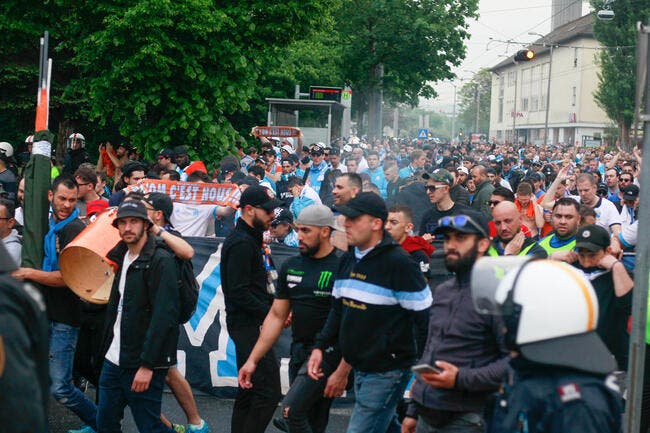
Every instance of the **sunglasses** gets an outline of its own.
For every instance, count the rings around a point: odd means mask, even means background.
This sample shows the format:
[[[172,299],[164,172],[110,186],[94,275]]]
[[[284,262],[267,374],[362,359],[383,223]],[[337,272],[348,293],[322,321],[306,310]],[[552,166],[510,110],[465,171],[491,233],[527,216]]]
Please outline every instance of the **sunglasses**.
[[[438,224],[440,227],[457,228],[464,228],[469,225],[475,229],[481,234],[486,237],[488,237],[484,229],[470,217],[465,215],[456,215],[454,216],[447,216],[439,219]]]
[[[487,205],[491,207],[498,205],[498,204],[502,202],[500,201],[495,200],[491,201],[489,200],[485,202],[486,204]]]
[[[426,185],[425,188],[427,192],[433,192],[438,189],[443,188],[448,185]]]

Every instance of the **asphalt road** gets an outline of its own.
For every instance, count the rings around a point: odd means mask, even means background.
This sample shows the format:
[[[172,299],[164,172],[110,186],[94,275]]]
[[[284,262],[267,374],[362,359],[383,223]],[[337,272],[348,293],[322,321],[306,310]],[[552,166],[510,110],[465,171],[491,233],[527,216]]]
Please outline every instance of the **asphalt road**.
[[[221,399],[205,395],[195,396],[200,415],[210,426],[212,433],[230,433],[230,420],[234,399]],[[49,413],[50,433],[67,433],[68,429],[79,428],[82,422],[71,412],[51,399]],[[350,400],[336,400],[333,405],[330,414],[329,422],[326,433],[337,433],[344,432],[347,428],[348,421],[352,410],[352,404]],[[173,423],[185,423],[185,416],[171,393],[163,393],[163,412]],[[123,425],[123,433],[134,433],[138,431],[131,417],[129,410],[127,408]],[[265,432],[272,433],[281,433],[271,423]],[[90,390],[86,393],[90,398],[94,398],[94,390]],[[276,412],[276,416],[280,416],[279,408]]]

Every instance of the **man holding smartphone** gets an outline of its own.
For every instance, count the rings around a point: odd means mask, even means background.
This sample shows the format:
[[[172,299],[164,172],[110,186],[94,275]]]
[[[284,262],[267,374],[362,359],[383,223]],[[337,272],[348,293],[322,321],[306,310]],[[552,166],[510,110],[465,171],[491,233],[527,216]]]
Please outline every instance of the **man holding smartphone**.
[[[433,303],[430,310],[428,334],[422,357],[414,369],[418,375],[411,389],[412,400],[402,424],[402,433],[418,433],[482,432],[485,424],[482,416],[488,396],[498,389],[508,364],[508,353],[504,341],[501,321],[495,316],[483,316],[475,311],[470,290],[470,276],[472,268],[477,259],[485,254],[490,246],[487,223],[481,213],[467,209],[460,214],[445,216],[439,220],[435,233],[444,235],[444,260],[446,268],[456,274],[454,278],[437,286]]]

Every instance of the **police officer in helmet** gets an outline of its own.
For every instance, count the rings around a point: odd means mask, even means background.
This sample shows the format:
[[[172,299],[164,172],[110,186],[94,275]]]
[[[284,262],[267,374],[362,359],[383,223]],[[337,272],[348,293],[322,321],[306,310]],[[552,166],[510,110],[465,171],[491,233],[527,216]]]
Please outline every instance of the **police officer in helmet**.
[[[471,289],[475,308],[482,313],[502,315],[506,330],[505,341],[513,355],[511,366],[513,370],[487,410],[487,432],[565,433],[620,432],[622,408],[620,395],[611,374],[616,368],[616,361],[596,332],[598,317],[598,303],[595,291],[588,280],[579,271],[567,264],[551,260],[531,260],[525,257],[480,258],[472,273]]]

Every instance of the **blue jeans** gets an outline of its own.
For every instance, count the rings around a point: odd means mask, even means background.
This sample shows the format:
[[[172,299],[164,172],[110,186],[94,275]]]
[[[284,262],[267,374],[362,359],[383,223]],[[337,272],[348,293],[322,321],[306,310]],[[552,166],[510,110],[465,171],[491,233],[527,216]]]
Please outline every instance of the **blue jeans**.
[[[358,370],[354,371],[355,380],[354,384],[355,398],[355,403],[346,433],[386,433],[395,413],[397,405],[402,397],[411,375],[410,369],[403,369],[377,373],[363,372]]]
[[[94,403],[90,400],[78,389],[72,384],[72,378],[75,350],[78,336],[79,328],[56,322],[50,322],[49,372],[51,380],[50,392],[55,399],[73,412],[86,424],[96,430],[96,420],[97,408]]]
[[[421,417],[418,418],[416,429],[416,433],[482,433],[485,429],[485,423],[482,416],[480,414],[472,412],[461,412],[454,415],[448,423],[442,427],[434,427],[430,425]]]
[[[171,429],[164,425],[160,418],[162,393],[168,369],[155,369],[149,387],[146,391],[138,393],[131,391],[131,387],[137,369],[123,369],[105,359],[99,381],[99,405],[97,417],[97,432],[102,433],[118,433],[122,432],[121,425],[124,414],[124,407],[129,406],[139,433],[174,433]]]

